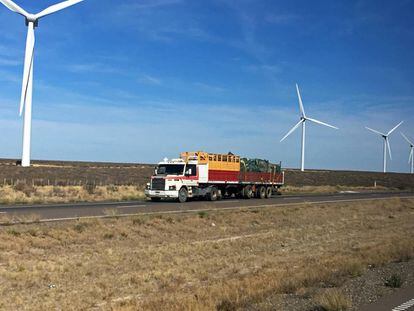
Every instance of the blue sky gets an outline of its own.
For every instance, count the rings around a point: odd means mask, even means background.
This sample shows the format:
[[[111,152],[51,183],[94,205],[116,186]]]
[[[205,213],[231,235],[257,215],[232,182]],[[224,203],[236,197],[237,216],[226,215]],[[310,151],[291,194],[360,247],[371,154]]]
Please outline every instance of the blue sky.
[[[300,154],[300,131],[296,132],[283,143],[278,142],[298,120],[299,113],[294,83],[299,83],[307,113],[312,117],[337,125],[340,131],[309,125],[306,164],[307,168],[382,170],[382,140],[366,130],[365,125],[385,132],[403,119],[405,123],[401,129],[414,139],[414,64],[413,60],[414,36],[414,1],[346,0],[341,1],[193,0],[86,0],[80,4],[40,20],[36,35],[32,157],[38,159],[87,160],[125,162],[156,162],[165,157],[176,157],[180,151],[200,149],[213,152],[234,152],[246,156],[267,158],[290,167],[298,167]],[[18,115],[18,108],[26,30],[23,18],[1,6],[0,15],[0,158],[19,158],[21,151],[22,120]],[[398,132],[390,138],[394,156],[389,168],[393,171],[408,171],[408,147]],[[37,12],[56,2],[48,0],[15,0],[29,12]]]

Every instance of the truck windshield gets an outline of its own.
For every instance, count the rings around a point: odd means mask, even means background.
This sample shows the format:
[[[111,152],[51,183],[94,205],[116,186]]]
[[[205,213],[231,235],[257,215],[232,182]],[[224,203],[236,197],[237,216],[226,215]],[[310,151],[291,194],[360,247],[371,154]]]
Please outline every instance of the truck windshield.
[[[157,172],[157,175],[183,175],[184,167],[184,165],[178,164],[169,164],[167,165],[159,165],[156,172]]]

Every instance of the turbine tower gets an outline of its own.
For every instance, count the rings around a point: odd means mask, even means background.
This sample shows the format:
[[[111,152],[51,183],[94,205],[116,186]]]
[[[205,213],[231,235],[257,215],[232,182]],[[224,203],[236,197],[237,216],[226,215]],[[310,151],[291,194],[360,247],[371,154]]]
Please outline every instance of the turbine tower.
[[[296,88],[299,101],[300,115],[300,121],[282,138],[280,142],[284,141],[287,137],[293,133],[298,127],[302,125],[302,137],[301,158],[301,170],[303,173],[305,165],[305,150],[306,128],[306,122],[308,121],[321,125],[329,127],[335,129],[339,129],[336,127],[328,124],[306,116],[298,84],[296,84]]]
[[[407,137],[407,136],[402,133],[401,134],[406,141],[407,141],[410,146],[410,150],[409,159],[408,163],[410,164],[410,173],[413,174],[414,174],[414,143],[410,140]]]
[[[404,121],[402,121],[392,129],[386,134],[383,133],[373,129],[366,127],[366,129],[370,130],[370,131],[379,135],[384,139],[383,152],[383,172],[386,173],[387,171],[387,148],[389,154],[390,160],[392,160],[392,156],[391,149],[389,141],[389,137],[391,133],[392,134]]]
[[[69,0],[53,5],[42,11],[36,14],[30,14],[12,1],[10,0],[0,0],[0,2],[12,11],[22,15],[25,19],[26,25],[28,28],[25,53],[22,88],[19,113],[21,117],[24,109],[23,140],[22,161],[21,165],[24,167],[30,167],[31,142],[31,132],[32,110],[33,71],[35,38],[34,30],[38,25],[39,19],[73,5],[84,0]]]

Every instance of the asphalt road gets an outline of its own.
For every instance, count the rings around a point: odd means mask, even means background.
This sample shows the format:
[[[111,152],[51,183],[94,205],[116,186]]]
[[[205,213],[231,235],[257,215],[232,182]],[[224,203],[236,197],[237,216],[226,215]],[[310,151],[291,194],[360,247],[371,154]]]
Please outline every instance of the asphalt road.
[[[383,193],[370,193],[346,193],[315,195],[285,196],[276,196],[270,199],[252,199],[248,200],[230,199],[212,202],[206,201],[192,201],[182,204],[175,202],[157,202],[157,203],[146,201],[122,202],[88,203],[58,204],[48,205],[30,205],[0,206],[0,215],[17,216],[34,215],[41,221],[56,221],[82,218],[107,217],[112,215],[123,216],[142,214],[169,214],[217,210],[264,207],[265,206],[286,206],[307,203],[313,204],[322,203],[373,200],[380,200],[395,197],[410,197],[414,198],[414,193],[401,192]]]

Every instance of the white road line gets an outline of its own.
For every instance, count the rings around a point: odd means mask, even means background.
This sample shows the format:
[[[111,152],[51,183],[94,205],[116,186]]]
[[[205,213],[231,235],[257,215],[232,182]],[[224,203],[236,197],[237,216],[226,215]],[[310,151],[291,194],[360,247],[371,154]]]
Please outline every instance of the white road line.
[[[233,200],[231,201],[216,201],[215,204],[221,204],[232,203],[236,203],[241,202],[237,200]]]
[[[412,299],[408,301],[399,306],[392,309],[392,311],[403,311],[408,309],[413,306],[414,306],[414,299]]]
[[[148,205],[131,205],[129,206],[116,206],[117,209],[126,208],[136,208],[145,207]]]

